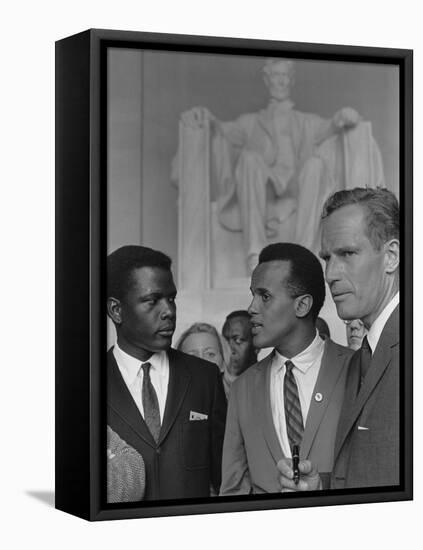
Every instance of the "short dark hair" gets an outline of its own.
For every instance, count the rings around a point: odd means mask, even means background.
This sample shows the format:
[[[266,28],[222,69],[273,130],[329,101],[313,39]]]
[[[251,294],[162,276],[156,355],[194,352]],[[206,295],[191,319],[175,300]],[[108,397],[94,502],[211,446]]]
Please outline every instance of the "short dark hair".
[[[399,239],[400,232],[399,225],[399,206],[397,198],[392,192],[387,189],[379,188],[361,188],[357,187],[349,190],[343,190],[336,192],[327,199],[323,207],[322,219],[326,218],[335,211],[345,206],[352,205],[358,205],[364,208],[366,224],[366,233],[375,250],[380,250],[384,243],[392,239]]]
[[[259,264],[272,261],[286,261],[290,262],[290,272],[285,281],[286,288],[293,298],[306,294],[310,294],[313,299],[313,304],[309,314],[312,318],[315,321],[323,305],[325,298],[325,285],[322,266],[318,258],[308,249],[300,245],[292,243],[277,243],[269,245],[262,250],[259,256]]]
[[[247,310],[237,310],[228,314],[223,325],[222,329],[222,333],[224,336],[225,330],[226,332],[228,326],[228,322],[232,319],[237,318],[244,318],[248,320],[250,323],[251,319],[250,315]]]
[[[107,256],[107,296],[121,299],[128,291],[131,285],[131,275],[133,270],[144,267],[157,267],[169,271],[171,267],[171,259],[163,253],[144,246],[130,245],[119,248]]]

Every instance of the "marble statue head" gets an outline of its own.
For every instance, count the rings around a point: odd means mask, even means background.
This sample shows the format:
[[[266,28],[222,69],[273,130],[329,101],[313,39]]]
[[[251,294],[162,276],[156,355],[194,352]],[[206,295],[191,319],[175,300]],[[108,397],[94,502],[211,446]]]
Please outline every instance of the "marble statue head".
[[[270,58],[265,61],[263,68],[263,75],[264,81],[271,97],[277,101],[283,101],[289,99],[292,85],[294,81],[294,62],[291,60],[280,58]]]

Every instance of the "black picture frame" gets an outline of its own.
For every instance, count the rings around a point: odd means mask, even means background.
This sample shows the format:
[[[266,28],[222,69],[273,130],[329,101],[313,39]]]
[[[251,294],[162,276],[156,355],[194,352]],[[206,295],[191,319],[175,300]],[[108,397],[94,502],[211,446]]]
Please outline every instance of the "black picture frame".
[[[92,29],[56,42],[56,391],[56,508],[88,520],[100,520],[317,506],[407,500],[412,499],[413,402],[412,341],[412,232],[413,56],[411,50],[360,47],[176,35]],[[399,486],[363,489],[323,491],[283,495],[257,495],[245,497],[220,497],[194,501],[178,500],[107,505],[105,496],[105,387],[106,312],[104,300],[105,293],[107,205],[106,185],[107,109],[106,52],[109,47],[275,57],[279,56],[395,65],[399,68],[400,125],[399,150],[400,196],[402,235],[401,278],[401,352],[402,356],[401,383],[401,482]]]

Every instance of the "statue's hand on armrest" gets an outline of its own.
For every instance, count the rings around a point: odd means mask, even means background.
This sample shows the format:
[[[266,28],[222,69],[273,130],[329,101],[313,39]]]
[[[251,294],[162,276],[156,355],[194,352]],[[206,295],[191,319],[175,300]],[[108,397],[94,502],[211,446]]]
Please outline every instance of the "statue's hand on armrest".
[[[182,113],[181,118],[181,122],[185,125],[192,128],[200,128],[204,127],[208,123],[215,123],[218,121],[211,112],[207,108],[203,107],[195,107],[191,109]]]
[[[352,128],[354,127],[360,122],[361,118],[358,112],[354,109],[350,107],[344,107],[335,113],[332,120],[332,124],[337,131],[340,131]]]
[[[350,107],[344,107],[336,112],[332,118],[333,119],[328,119],[323,122],[316,137],[316,145],[320,145],[326,140],[331,138],[344,131],[355,127],[361,121],[361,117],[357,111]]]

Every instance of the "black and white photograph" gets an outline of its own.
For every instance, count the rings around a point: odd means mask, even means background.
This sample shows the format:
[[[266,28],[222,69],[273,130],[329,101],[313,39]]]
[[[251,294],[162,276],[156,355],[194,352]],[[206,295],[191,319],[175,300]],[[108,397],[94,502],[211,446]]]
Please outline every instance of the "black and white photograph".
[[[290,55],[274,51],[274,56],[206,53],[139,48],[131,44],[106,47],[107,117],[107,503],[191,502],[195,499],[209,499],[210,508],[235,496],[242,503],[269,495],[273,506],[294,505],[294,494],[309,498],[360,489],[398,493],[404,490],[407,458],[400,426],[405,415],[403,375],[410,375],[411,363],[400,373],[400,252],[401,228],[400,203],[407,191],[400,170],[401,121],[400,64],[393,62],[353,61],[352,51],[341,59],[310,58],[291,47]]]
[[[2,325],[3,379],[0,403],[2,421],[2,538],[4,548],[118,550],[128,547],[181,550],[273,549],[353,550],[415,548],[421,538],[423,479],[419,469],[423,450],[422,350],[419,344],[423,292],[420,286],[423,188],[421,167],[423,74],[421,18],[417,2],[319,1],[246,3],[239,0],[135,2],[23,0],[3,6],[1,111],[2,143]]]

